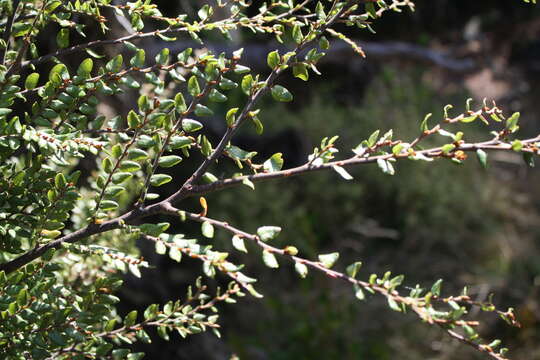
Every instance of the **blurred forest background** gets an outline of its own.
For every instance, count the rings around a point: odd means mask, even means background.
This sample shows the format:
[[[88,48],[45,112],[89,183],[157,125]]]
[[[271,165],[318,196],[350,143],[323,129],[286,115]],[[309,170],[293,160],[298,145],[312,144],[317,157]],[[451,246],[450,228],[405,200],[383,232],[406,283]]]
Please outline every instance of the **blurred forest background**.
[[[540,193],[538,169],[527,169],[518,154],[490,154],[490,166],[486,172],[471,158],[462,167],[442,160],[428,166],[414,162],[400,162],[395,177],[383,175],[376,166],[364,166],[350,170],[356,180],[346,183],[333,173],[319,173],[282,181],[262,183],[253,192],[245,188],[222,191],[208,196],[211,215],[251,232],[263,223],[283,226],[280,245],[293,244],[309,258],[321,252],[340,251],[342,265],[362,259],[364,276],[389,270],[406,275],[406,285],[429,285],[439,278],[446,279],[443,289],[456,293],[469,284],[472,296],[485,301],[491,292],[499,307],[515,306],[523,328],[510,330],[501,320],[488,316],[481,331],[489,338],[501,338],[515,359],[540,359]],[[301,164],[324,136],[341,135],[337,147],[350,150],[377,128],[392,129],[399,139],[414,139],[426,112],[440,120],[443,106],[452,103],[461,112],[468,96],[480,101],[485,97],[497,100],[507,113],[521,111],[521,137],[535,136],[540,126],[540,8],[518,1],[418,0],[416,13],[387,14],[373,25],[377,34],[355,32],[352,36],[368,53],[365,60],[341,45],[320,66],[322,77],[312,76],[308,85],[292,76],[283,80],[296,96],[293,103],[282,105],[269,101],[261,106],[265,132],[260,138],[249,129],[238,136],[238,145],[259,151],[260,160],[276,152],[283,152],[286,168]],[[437,330],[419,323],[415,317],[389,311],[384,299],[372,298],[358,303],[349,286],[313,273],[302,281],[290,266],[282,266],[277,272],[266,269],[254,251],[252,260],[243,256],[249,274],[259,274],[258,289],[266,296],[261,300],[249,298],[224,307],[222,339],[209,333],[165,342],[156,336],[151,345],[138,345],[150,359],[228,359],[233,353],[244,359],[405,359],[475,359],[481,357]],[[142,247],[140,253],[156,267],[147,271],[142,280],[128,277],[120,295],[127,310],[181,296],[200,269],[200,264],[186,260],[179,264]],[[245,47],[246,65],[265,73],[265,49],[274,49],[277,43],[262,43],[252,34],[238,33],[233,43],[227,44],[216,38],[215,51]],[[155,1],[166,16],[195,12],[200,5],[195,0]],[[119,99],[103,99],[102,113],[123,113],[137,98],[129,94]],[[151,53],[166,45],[176,52],[187,44],[149,42],[145,45]],[[231,248],[228,234],[218,234],[216,248]],[[186,174],[174,174],[181,179],[201,160],[193,157],[185,167]],[[177,231],[197,236],[199,229],[182,226]],[[480,123],[473,131],[480,135],[490,132]],[[127,30],[117,22],[114,26],[117,36]],[[216,139],[223,130],[219,124],[215,126]],[[165,191],[173,191],[174,182]]]

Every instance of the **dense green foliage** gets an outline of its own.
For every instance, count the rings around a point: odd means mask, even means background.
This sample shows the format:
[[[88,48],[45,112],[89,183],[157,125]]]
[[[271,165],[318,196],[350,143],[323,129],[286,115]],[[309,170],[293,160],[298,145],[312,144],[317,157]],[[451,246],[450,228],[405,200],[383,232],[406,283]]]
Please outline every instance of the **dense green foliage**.
[[[395,175],[397,161],[420,161],[433,168],[435,159],[462,164],[472,152],[485,167],[489,151],[513,151],[521,153],[528,164],[538,152],[539,138],[517,139],[519,113],[507,115],[490,100],[476,108],[467,100],[465,113],[451,115],[451,105],[445,106],[437,123],[427,115],[412,134],[408,128],[396,136],[382,124],[372,123],[368,134],[348,134],[355,145],[348,155],[337,160],[339,139],[334,135],[343,124],[329,117],[322,139],[305,162],[288,169],[280,152],[263,159],[254,151],[234,145],[232,139],[244,122],[251,133],[262,134],[264,129],[259,101],[293,102],[293,93],[279,83],[279,76],[287,72],[304,81],[318,73],[317,64],[331,45],[330,37],[346,42],[361,56],[364,51],[341,31],[342,25],[362,31],[371,30],[386,12],[415,8],[411,1],[269,2],[255,9],[245,2],[206,4],[198,10],[195,20],[187,15],[165,17],[148,1],[114,5],[107,0],[82,2],[1,0],[3,20],[0,77],[0,287],[0,355],[10,359],[143,358],[143,353],[131,353],[130,343],[151,341],[147,331],[155,331],[166,340],[176,332],[183,337],[209,330],[219,336],[218,308],[221,302],[234,303],[242,296],[262,297],[253,285],[257,280],[243,264],[234,263],[225,248],[209,242],[217,232],[229,234],[233,249],[274,269],[288,261],[302,279],[314,271],[350,283],[355,296],[362,301],[372,294],[385,298],[391,310],[413,313],[429,324],[441,327],[447,334],[496,359],[505,359],[506,348],[500,348],[500,341],[484,342],[476,330],[478,322],[466,316],[472,306],[493,313],[516,326],[513,310],[500,311],[491,303],[474,302],[465,289],[456,296],[441,295],[441,280],[427,287],[401,288],[405,276],[388,273],[361,277],[362,263],[352,258],[342,272],[336,269],[340,253],[311,254],[301,240],[292,244],[278,242],[281,226],[261,224],[251,233],[236,228],[204,195],[239,185],[246,193],[265,180],[280,179],[316,171],[331,170],[347,181],[353,178],[346,167],[374,163],[386,175]],[[230,280],[229,286],[210,292],[199,277],[180,299],[148,306],[142,315],[135,310],[122,317],[115,312],[122,275],[127,271],[140,278],[151,264],[137,255],[135,240],[151,243],[156,253],[180,262],[184,256],[201,261],[204,279],[221,276]],[[174,55],[165,47],[151,58],[137,41],[150,37],[173,43],[186,36],[199,43],[220,36],[226,39],[247,29],[262,37],[272,37],[291,50],[283,54],[275,50],[267,54],[268,76],[257,74],[242,63],[243,49],[221,54],[189,47]],[[102,98],[137,94],[131,110],[109,118],[100,106]],[[128,18],[132,33],[110,38],[109,17]],[[54,30],[57,52],[40,54],[39,36]],[[200,237],[188,240],[178,224],[200,223]],[[192,156],[200,161],[195,171],[182,170],[182,159]],[[492,134],[469,129],[472,122],[494,124]],[[75,64],[65,58],[87,52],[88,56]],[[143,222],[154,214],[164,216],[168,222]],[[97,30],[80,21],[81,17],[91,20],[103,35],[88,32]],[[116,46],[117,55],[107,57],[106,46]],[[417,216],[437,210],[435,205],[417,211]],[[197,210],[191,210],[188,198],[198,198]],[[212,140],[210,128],[221,131],[217,142]],[[169,189],[167,198],[155,190],[160,187]],[[272,199],[261,196],[255,200],[272,204]],[[344,198],[351,194],[343,187]],[[94,35],[98,40],[83,40]]]

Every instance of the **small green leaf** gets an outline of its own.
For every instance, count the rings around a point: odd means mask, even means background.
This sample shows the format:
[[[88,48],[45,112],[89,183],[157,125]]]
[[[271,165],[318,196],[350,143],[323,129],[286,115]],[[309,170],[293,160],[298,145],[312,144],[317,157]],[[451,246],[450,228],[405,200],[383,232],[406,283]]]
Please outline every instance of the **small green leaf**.
[[[301,278],[305,278],[307,276],[308,272],[308,267],[304,264],[299,262],[295,262],[295,270],[299,275]]]
[[[183,136],[173,136],[170,141],[169,146],[173,149],[180,149],[189,147],[192,143],[192,141],[189,137]]]
[[[210,142],[207,137],[203,135],[201,138],[201,153],[205,156],[209,157],[212,151],[212,146]]]
[[[36,87],[40,77],[39,73],[32,73],[26,78],[25,83],[25,88],[28,90],[32,90]]]
[[[342,177],[346,180],[353,180],[353,177],[348,173],[346,169],[342,167],[334,164],[332,168]]]
[[[250,294],[256,298],[263,298],[263,295],[257,292],[251,283],[246,286],[246,288]]]
[[[167,156],[163,156],[160,158],[158,163],[160,167],[168,168],[173,166],[177,164],[182,161],[182,158],[180,156],[174,155],[169,155]]]
[[[153,341],[151,339],[150,337],[145,331],[141,329],[136,332],[136,335],[137,339],[144,343],[149,344]]]
[[[327,268],[331,268],[339,258],[339,254],[338,252],[334,252],[332,253],[319,255],[318,258],[322,265]]]
[[[355,262],[347,267],[346,270],[347,273],[350,277],[355,278],[362,265],[362,262]]]
[[[168,341],[170,337],[169,336],[167,332],[167,326],[158,326],[157,328],[157,332],[160,337],[165,340]]]
[[[374,3],[373,3],[370,2],[365,4],[366,12],[374,19],[378,18],[377,17],[377,14],[375,8]]]
[[[148,153],[145,151],[141,149],[133,148],[135,149],[130,149],[128,153],[128,157],[130,160],[137,161],[143,160],[148,158]]]
[[[121,155],[123,151],[122,145],[118,144],[116,144],[112,147],[111,152],[111,154],[116,158],[120,158]]]
[[[133,129],[135,129],[141,124],[141,120],[137,114],[132,110],[130,110],[127,117],[128,126]]]
[[[378,160],[377,158],[377,164],[384,174],[393,175],[395,174],[395,171],[393,165],[388,161],[384,159],[379,158]]]
[[[28,292],[29,291],[25,288],[24,288],[22,289],[21,289],[17,295],[17,296],[16,300],[18,305],[21,306],[21,307],[26,305],[29,299]]]
[[[125,187],[116,185],[110,185],[112,186],[108,186],[105,192],[105,194],[111,197],[116,197],[122,193],[125,192]]]
[[[167,247],[163,241],[157,241],[155,244],[155,249],[156,253],[162,255],[166,253],[167,251]]]
[[[441,151],[445,154],[447,154],[454,150],[456,146],[453,144],[446,144],[441,147]]]
[[[186,49],[179,53],[178,53],[177,57],[178,61],[182,62],[183,63],[187,63],[193,51],[193,49],[191,48],[186,48]]]
[[[137,102],[138,108],[139,108],[141,112],[145,112],[149,110],[150,110],[150,106],[148,98],[149,97],[145,95],[141,95],[138,99]]]
[[[267,63],[271,70],[275,69],[280,63],[280,59],[279,52],[276,50],[274,50],[267,55]]]
[[[195,115],[202,117],[206,117],[211,116],[214,114],[212,110],[206,106],[205,106],[201,104],[197,104],[194,111]]]
[[[108,72],[115,73],[119,71],[122,67],[123,62],[123,58],[121,54],[119,54],[109,61],[106,65],[106,69]]]
[[[145,309],[144,314],[144,319],[148,321],[154,319],[158,314],[159,308],[157,304],[151,304]]]
[[[64,175],[61,173],[57,173],[57,174],[55,177],[55,187],[58,189],[63,189],[66,187],[67,183],[67,182]]]
[[[196,76],[194,75],[190,77],[190,78],[188,81],[188,92],[194,97],[196,97],[201,92],[199,83]]]
[[[119,167],[121,171],[130,172],[132,172],[137,171],[141,169],[141,165],[140,165],[136,162],[128,160],[124,160],[120,165],[120,167]]]
[[[85,48],[86,53],[94,58],[100,59],[105,57],[105,55],[100,55],[100,54],[96,52],[91,49],[87,48],[86,50]]]
[[[282,157],[282,153],[276,153],[269,158],[269,159],[264,162],[263,167],[267,172],[276,172],[281,170],[283,165],[284,161]]]
[[[139,49],[135,55],[130,59],[130,65],[137,68],[141,68],[144,66],[145,58],[145,52],[143,49]]]
[[[56,39],[57,45],[61,48],[65,48],[69,46],[69,34],[70,36],[69,29],[67,28],[62,28],[57,34]]]
[[[138,313],[137,310],[132,310],[134,311],[129,312],[124,319],[124,326],[129,327],[133,326],[136,322]]]
[[[183,130],[189,133],[190,132],[194,132],[199,130],[203,127],[202,123],[192,119],[183,119],[182,122],[182,126]]]
[[[182,254],[178,247],[174,246],[170,248],[169,253],[169,257],[177,262],[181,262],[182,256]]]
[[[213,13],[213,8],[207,4],[206,4],[198,11],[198,15],[201,20],[204,21],[210,17]]]
[[[524,162],[526,163],[526,165],[532,168],[535,166],[534,157],[532,153],[527,152],[523,152],[522,154]]]
[[[393,155],[397,155],[400,154],[405,147],[406,146],[402,143],[398,143],[392,147],[392,153]]]
[[[101,210],[106,211],[111,211],[117,209],[119,206],[120,205],[116,202],[112,200],[103,200],[102,202],[101,200],[100,206],[99,206]]]
[[[181,92],[177,93],[174,99],[176,111],[180,113],[186,111],[187,107],[183,96]]]
[[[428,114],[427,114],[421,123],[420,128],[421,131],[423,132],[428,130],[429,128],[428,122],[429,118],[434,114],[430,113]]]
[[[438,279],[433,285],[430,290],[433,295],[438,296],[440,295],[442,283],[443,281],[442,279]]]
[[[168,48],[164,48],[157,54],[155,59],[157,64],[163,65],[167,65],[167,64],[169,60],[169,54],[170,52]]]
[[[109,173],[111,173],[113,165],[111,159],[108,157],[107,157],[103,159],[101,163],[101,167],[103,168],[104,172]]]
[[[234,69],[234,73],[239,75],[244,74],[250,72],[250,68],[249,67],[237,64]]]
[[[490,113],[490,118],[493,120],[497,122],[501,122],[502,120],[497,114],[493,113],[491,115]]]
[[[263,133],[264,129],[262,122],[260,120],[257,116],[252,116],[251,119],[255,126],[255,130],[258,135],[260,135]]]
[[[235,121],[235,114],[238,112],[239,108],[232,108],[228,110],[226,114],[226,122],[228,126],[228,127],[232,127]]]
[[[93,60],[90,58],[86,58],[86,59],[82,61],[78,68],[77,73],[78,76],[85,77],[85,78],[89,76],[93,68]]]
[[[520,117],[520,113],[518,112],[514,112],[511,117],[507,119],[506,124],[506,128],[507,128],[513,132],[518,129],[518,126],[517,125]]]
[[[393,310],[399,312],[403,311],[402,310],[400,306],[398,304],[393,298],[389,296],[388,299],[387,297],[389,307]]]
[[[377,141],[379,136],[380,130],[377,130],[373,132],[368,139],[368,144],[366,144],[370,147],[373,147],[376,143]]]
[[[465,117],[461,119],[460,118],[460,122],[465,123],[470,123],[475,121],[478,117],[478,115],[473,115]]]
[[[171,181],[172,179],[173,178],[169,175],[163,174],[155,174],[151,176],[150,181],[151,185],[157,187],[165,184]]]
[[[17,311],[18,307],[18,305],[15,300],[8,305],[8,311],[10,315],[14,315]]]
[[[264,242],[266,242],[274,239],[278,236],[281,231],[281,227],[275,226],[262,226],[257,229],[257,234],[260,240]]]
[[[479,161],[482,166],[486,169],[487,167],[487,153],[481,149],[477,149],[476,154]]]
[[[306,65],[302,63],[298,63],[294,65],[293,66],[293,75],[298,78],[299,78],[304,81],[308,81],[309,77],[309,74]]]
[[[206,183],[212,183],[218,181],[218,179],[216,176],[209,172],[205,172],[202,177],[202,180]]]
[[[112,175],[112,182],[115,184],[119,184],[129,179],[133,176],[133,174],[128,172],[117,172]]]
[[[253,190],[255,190],[255,186],[253,182],[247,177],[244,177],[242,180],[242,184],[248,187]]]
[[[294,25],[292,31],[292,37],[294,41],[298,44],[302,43],[303,39],[303,35],[301,29],[299,25]]]
[[[58,6],[62,5],[62,2],[58,0],[53,0],[55,1],[50,1],[46,2],[44,9],[45,11],[49,12],[53,12]]]
[[[248,252],[245,246],[244,241],[240,236],[236,235],[235,234],[232,238],[232,244],[235,249],[239,251],[247,253]]]
[[[42,230],[41,231],[41,236],[48,239],[53,239],[61,235],[61,231],[57,230],[48,230],[44,229]]]
[[[353,288],[354,288],[355,293],[355,297],[359,300],[363,300],[365,299],[365,295],[362,289],[358,284],[354,284]]]
[[[253,78],[251,74],[249,74],[244,76],[241,82],[241,88],[246,95],[250,95],[253,84]]]
[[[219,85],[221,89],[226,90],[230,90],[236,88],[238,85],[234,82],[229,79],[225,78],[222,78],[220,83]]]
[[[14,110],[7,108],[0,108],[0,116],[4,116],[11,113]]]
[[[512,150],[517,152],[521,151],[523,147],[523,143],[521,141],[516,139],[511,143],[512,149]]]
[[[227,97],[226,96],[215,89],[212,89],[209,95],[209,100],[215,102],[225,102],[227,101]]]
[[[322,36],[319,40],[319,46],[321,49],[326,50],[330,48],[330,44],[328,40],[325,36]]]
[[[213,238],[214,236],[214,229],[213,225],[209,222],[208,221],[204,221],[201,226],[201,231],[204,236],[208,238]]]
[[[55,81],[57,75],[60,79],[65,80],[69,79],[69,72],[67,68],[64,64],[61,63],[54,66],[49,73],[49,80],[51,81]]]
[[[279,265],[275,256],[274,255],[274,254],[267,250],[264,250],[262,255],[264,264],[269,267],[272,268],[279,268]]]
[[[293,95],[284,87],[280,85],[276,85],[272,87],[271,92],[273,98],[278,101],[283,102],[289,102],[293,100]]]

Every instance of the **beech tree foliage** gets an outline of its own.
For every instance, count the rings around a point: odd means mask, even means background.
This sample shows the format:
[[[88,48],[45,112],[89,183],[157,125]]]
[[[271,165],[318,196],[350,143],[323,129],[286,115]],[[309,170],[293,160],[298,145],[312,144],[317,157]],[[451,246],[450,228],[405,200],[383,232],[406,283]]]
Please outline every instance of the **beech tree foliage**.
[[[250,191],[262,181],[302,175],[323,170],[337,172],[336,181],[350,181],[349,167],[372,164],[388,175],[399,176],[399,162],[410,161],[462,163],[475,156],[482,166],[488,166],[488,153],[498,151],[519,152],[531,167],[540,147],[540,136],[525,139],[519,138],[519,113],[508,114],[489,98],[479,105],[467,99],[464,113],[452,112],[452,105],[445,106],[442,119],[418,119],[418,137],[404,140],[390,129],[380,129],[371,134],[356,134],[359,144],[353,149],[339,149],[339,137],[329,133],[300,166],[285,169],[281,152],[265,159],[235,143],[235,135],[241,127],[262,135],[260,99],[282,102],[294,102],[294,94],[285,87],[281,76],[288,73],[304,81],[321,74],[317,65],[333,41],[347,42],[360,57],[367,54],[345,34],[376,30],[378,19],[390,13],[414,11],[411,0],[271,0],[255,3],[242,0],[221,0],[207,2],[192,16],[165,17],[150,0],[116,3],[107,0],[0,0],[0,297],[0,356],[4,359],[141,359],[145,354],[130,352],[130,343],[150,341],[149,331],[166,339],[209,331],[220,337],[219,310],[223,303],[235,303],[242,296],[263,297],[257,289],[258,276],[240,263],[231,262],[227,249],[214,248],[210,240],[216,232],[230,233],[231,249],[246,257],[256,257],[270,268],[289,267],[303,279],[313,271],[350,284],[352,295],[362,302],[374,297],[386,298],[390,311],[414,313],[418,319],[494,359],[507,359],[507,349],[496,339],[483,339],[477,330],[479,323],[468,311],[476,306],[513,326],[519,326],[512,309],[499,309],[490,301],[483,304],[470,298],[465,287],[460,294],[446,294],[440,280],[432,284],[411,284],[399,273],[364,274],[361,261],[342,265],[337,251],[308,258],[293,244],[282,248],[272,244],[283,230],[278,224],[262,224],[254,234],[211,216],[212,205],[204,195],[238,186]],[[114,295],[127,271],[140,278],[152,264],[139,257],[133,242],[137,240],[152,243],[156,253],[180,262],[185,256],[201,261],[201,274],[183,296],[163,304],[150,304],[142,314],[134,310],[122,317],[115,311],[119,298]],[[242,62],[242,48],[230,53],[213,53],[205,48],[206,39],[228,41],[235,32],[246,31],[288,47],[288,52],[271,51],[267,56],[268,72],[257,74]],[[113,118],[100,111],[100,98],[137,91],[136,107]],[[167,42],[191,40],[200,45],[174,53],[165,47],[151,58],[138,42],[148,37]],[[483,140],[473,141],[455,125],[482,122],[490,126]],[[172,223],[200,223],[200,236],[194,239],[168,229]],[[202,159],[195,171],[186,177],[172,175],[190,155]],[[111,24],[123,19],[130,31],[122,37],[109,38]],[[208,123],[221,120],[224,130],[217,142],[208,139]],[[206,286],[215,277],[231,280],[228,286],[211,293]],[[57,50],[41,54],[39,43],[54,34]],[[218,177],[212,172],[218,162],[228,162],[237,169]],[[161,198],[155,188],[175,184],[175,191]],[[201,209],[187,209],[185,199],[197,197]],[[157,224],[146,220],[157,213],[169,219]],[[259,249],[248,253],[248,241]],[[83,59],[73,67],[72,58]]]

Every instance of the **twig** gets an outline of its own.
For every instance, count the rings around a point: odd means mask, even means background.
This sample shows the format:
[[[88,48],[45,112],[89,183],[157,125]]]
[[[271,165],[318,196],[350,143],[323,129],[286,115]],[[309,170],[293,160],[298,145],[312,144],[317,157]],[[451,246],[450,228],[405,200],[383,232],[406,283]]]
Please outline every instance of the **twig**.
[[[17,10],[20,3],[20,0],[15,0],[12,2],[12,6],[13,12],[8,18],[2,37],[2,39],[5,43],[5,49],[0,50],[0,59],[2,62],[2,64],[5,64],[6,58],[5,60],[5,56],[9,48],[9,41],[11,34],[12,28]]]
[[[329,170],[336,166],[346,167],[364,164],[375,163],[380,159],[386,160],[391,159],[406,159],[410,154],[400,154],[398,155],[388,154],[363,157],[354,157],[344,160],[334,161],[318,165],[314,165],[309,163],[293,168],[285,170],[268,173],[260,173],[252,175],[241,176],[219,180],[209,184],[201,185],[195,185],[190,188],[189,196],[196,196],[205,194],[240,184],[247,179],[253,182],[260,182],[266,180],[286,178],[316,171]],[[512,148],[511,144],[505,143],[498,140],[491,140],[486,142],[476,143],[468,143],[462,144],[454,149],[454,151],[460,150],[466,152],[471,152],[479,149],[486,150],[509,150]],[[429,158],[440,158],[443,154],[440,147],[437,147],[414,152],[417,154],[421,154]],[[540,134],[537,137],[521,141],[524,144],[533,144],[540,141]]]

